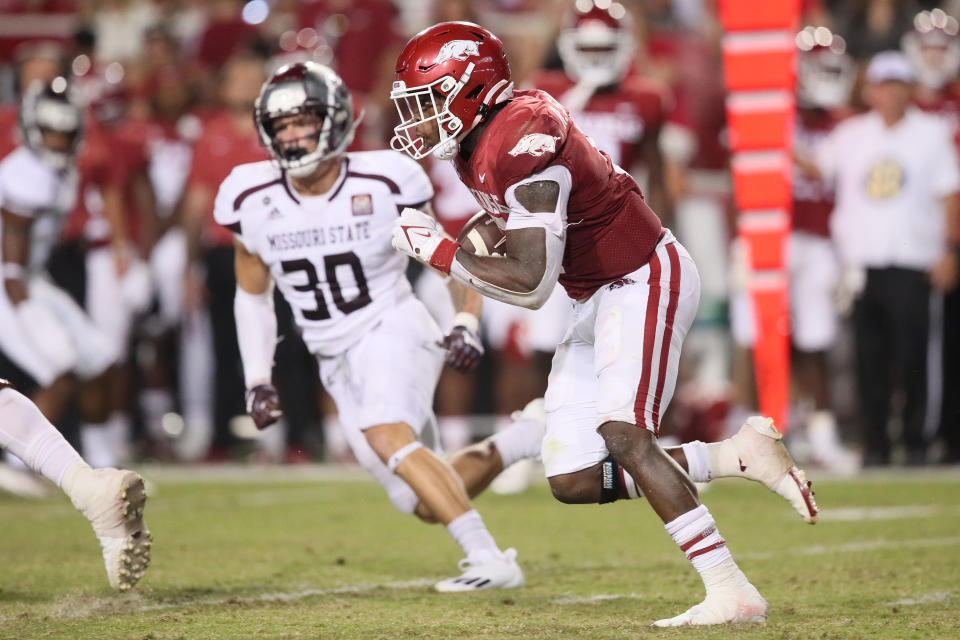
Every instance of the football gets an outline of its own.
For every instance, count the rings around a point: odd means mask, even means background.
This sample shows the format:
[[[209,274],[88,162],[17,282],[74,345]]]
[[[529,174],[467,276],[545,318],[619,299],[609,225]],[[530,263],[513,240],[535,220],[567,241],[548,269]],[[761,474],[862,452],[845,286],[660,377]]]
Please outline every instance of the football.
[[[465,251],[481,256],[494,255],[503,255],[506,249],[505,244],[505,236],[494,219],[484,211],[480,211],[471,218],[463,227],[459,233],[457,240]]]

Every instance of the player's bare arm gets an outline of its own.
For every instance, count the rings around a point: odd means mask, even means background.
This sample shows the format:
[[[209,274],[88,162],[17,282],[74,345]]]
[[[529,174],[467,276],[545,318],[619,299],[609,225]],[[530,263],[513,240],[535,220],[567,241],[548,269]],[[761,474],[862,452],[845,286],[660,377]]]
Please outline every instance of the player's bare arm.
[[[30,235],[32,224],[31,218],[18,215],[4,208],[2,212],[3,228],[1,254],[2,252],[4,285],[9,300],[16,306],[27,298],[27,291],[25,281],[25,272],[29,257]]]
[[[277,392],[270,382],[276,342],[277,326],[273,300],[273,282],[268,268],[257,254],[250,252],[241,240],[234,238],[235,270],[237,285],[234,304],[235,319],[247,393],[247,409],[258,429],[263,429],[277,421],[282,415]]]
[[[457,259],[470,274],[483,281],[505,290],[523,293],[530,293],[537,289],[543,279],[546,268],[546,229],[533,227],[506,231],[506,253],[504,257],[477,256],[461,250],[457,252]],[[538,181],[519,186],[515,193],[519,202],[531,213],[549,213],[555,211],[560,193],[559,185],[552,181]]]
[[[511,214],[511,220],[523,220],[505,231],[505,254],[495,257],[475,255],[459,250],[459,244],[446,238],[434,219],[416,210],[405,209],[394,232],[395,248],[443,272],[484,295],[512,304],[536,309],[542,306],[550,296],[559,275],[564,247],[562,224],[558,211],[565,210],[566,194],[561,185],[552,180],[532,180],[517,186],[514,190],[517,211]],[[552,225],[557,233],[547,228]]]

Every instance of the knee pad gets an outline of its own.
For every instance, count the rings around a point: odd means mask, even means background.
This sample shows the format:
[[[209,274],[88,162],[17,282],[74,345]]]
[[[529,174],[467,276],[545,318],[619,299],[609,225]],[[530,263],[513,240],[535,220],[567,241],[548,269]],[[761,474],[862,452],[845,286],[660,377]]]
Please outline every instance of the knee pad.
[[[621,476],[619,466],[611,456],[601,462],[601,496],[598,504],[605,504],[614,502],[619,498],[621,486],[620,480]]]

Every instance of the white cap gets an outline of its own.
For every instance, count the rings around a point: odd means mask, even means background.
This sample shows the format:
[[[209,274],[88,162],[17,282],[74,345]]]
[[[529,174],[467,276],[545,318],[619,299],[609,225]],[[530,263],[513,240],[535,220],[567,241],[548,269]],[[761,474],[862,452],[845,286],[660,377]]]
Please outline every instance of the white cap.
[[[870,61],[866,75],[866,82],[871,83],[880,83],[888,81],[897,81],[907,83],[912,83],[916,80],[913,70],[905,54],[898,50],[888,50],[876,54]]]

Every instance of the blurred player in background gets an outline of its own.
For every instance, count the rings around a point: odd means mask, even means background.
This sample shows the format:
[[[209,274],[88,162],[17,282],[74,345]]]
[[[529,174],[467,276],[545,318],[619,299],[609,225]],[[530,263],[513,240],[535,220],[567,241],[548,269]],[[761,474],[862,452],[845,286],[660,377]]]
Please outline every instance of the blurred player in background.
[[[516,550],[501,551],[468,501],[515,459],[537,455],[542,429],[536,420],[523,420],[449,464],[439,457],[432,409],[434,389],[444,360],[460,370],[470,370],[480,357],[477,316],[481,297],[458,285],[454,293],[459,322],[445,338],[413,293],[405,276],[407,260],[392,250],[389,239],[397,212],[407,206],[428,210],[434,192],[420,165],[392,151],[345,153],[355,129],[351,96],[340,78],[328,68],[310,61],[281,67],[264,86],[257,101],[255,118],[262,141],[274,160],[238,165],[221,185],[215,204],[215,219],[233,233],[237,284],[234,311],[244,369],[248,410],[260,429],[281,416],[279,396],[271,383],[277,330],[273,293],[274,282],[289,303],[307,345],[319,363],[322,383],[335,401],[347,439],[358,461],[383,485],[396,508],[429,521],[441,521],[466,554],[462,575],[436,584],[440,592],[523,587],[523,574],[515,560]]]
[[[910,61],[917,79],[914,91],[914,98],[918,108],[942,118],[951,131],[956,145],[960,145],[960,85],[957,80],[960,69],[960,39],[957,20],[939,9],[919,12],[914,19],[914,28],[903,36],[902,48]],[[960,463],[960,393],[956,393],[960,386],[960,287],[945,294],[943,304],[943,353],[942,412],[938,426],[934,409],[924,427],[929,437],[937,426],[946,445],[945,462]],[[951,240],[954,246],[960,247],[960,231]],[[935,402],[935,394],[930,394],[931,401]]]
[[[835,203],[832,185],[798,168],[793,177],[793,226],[789,240],[789,260],[792,360],[796,399],[806,411],[805,434],[809,441],[811,462],[833,471],[852,472],[858,467],[855,457],[841,445],[831,405],[827,353],[835,341],[838,325],[836,305],[840,280],[836,252],[831,239],[829,220]],[[848,106],[856,74],[855,62],[846,54],[844,40],[824,27],[806,27],[795,36],[798,49],[797,108],[794,133],[797,152],[800,156],[809,155],[849,112]],[[731,294],[731,325],[736,346],[747,351],[734,360],[750,373],[734,373],[734,379],[743,384],[755,385],[752,373],[752,347],[756,336],[755,316],[745,277],[736,278],[737,289]],[[746,268],[747,256],[735,251],[740,270]],[[848,296],[842,303],[848,313],[852,301]]]
[[[559,280],[572,300],[574,319],[556,353],[545,399],[548,429],[541,448],[553,495],[566,503],[602,503],[643,494],[702,577],[707,591],[705,601],[676,617],[657,621],[658,627],[765,620],[768,605],[736,565],[690,478],[742,475],[761,479],[787,497],[809,522],[817,520],[808,485],[780,442],[780,435],[769,419],[751,418],[733,439],[711,445],[691,443],[668,455],[656,442],[659,420],[673,394],[681,342],[693,319],[699,296],[699,280],[694,263],[644,201],[636,182],[591,143],[571,121],[568,111],[543,91],[514,92],[503,44],[493,33],[475,24],[456,22],[434,25],[411,38],[399,56],[392,96],[401,118],[391,145],[417,159],[431,154],[454,162],[461,179],[506,235],[506,256],[471,255],[446,236],[432,215],[406,207],[394,226],[393,247],[491,298],[530,308],[543,306]]]
[[[53,247],[58,242],[65,219],[77,196],[76,156],[83,136],[83,113],[69,98],[67,80],[58,76],[48,84],[36,83],[28,89],[21,104],[20,125],[23,144],[0,163],[0,206],[2,210],[2,254],[4,286],[0,292],[0,321],[5,330],[0,333],[0,350],[3,361],[0,373],[32,397],[44,414],[54,421],[58,421],[74,388],[74,373],[82,382],[82,389],[104,389],[103,375],[118,357],[115,343],[103,333],[67,293],[52,283],[44,267]],[[102,430],[106,417],[96,402],[86,402],[84,393],[79,396],[81,420]]]
[[[129,397],[132,372],[128,362],[135,317],[144,311],[152,296],[150,276],[142,256],[152,243],[155,214],[154,196],[143,158],[131,136],[126,114],[129,95],[124,69],[118,62],[107,65],[71,65],[75,72],[73,82],[87,107],[85,138],[77,163],[79,178],[78,197],[64,231],[64,242],[75,242],[84,262],[84,307],[94,323],[109,340],[116,359],[97,385],[86,385],[79,395],[79,402],[89,407],[88,412],[100,418],[95,424],[85,420],[79,427],[83,453],[95,467],[109,467],[127,462],[131,458]]]

